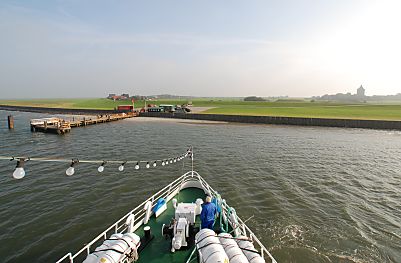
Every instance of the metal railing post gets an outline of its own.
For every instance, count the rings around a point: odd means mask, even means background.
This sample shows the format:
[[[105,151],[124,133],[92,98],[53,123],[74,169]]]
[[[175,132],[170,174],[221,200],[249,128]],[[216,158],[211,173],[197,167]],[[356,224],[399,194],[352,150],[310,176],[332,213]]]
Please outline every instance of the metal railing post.
[[[169,189],[167,193],[166,198],[170,195],[171,191],[171,189],[172,185],[170,183]]]

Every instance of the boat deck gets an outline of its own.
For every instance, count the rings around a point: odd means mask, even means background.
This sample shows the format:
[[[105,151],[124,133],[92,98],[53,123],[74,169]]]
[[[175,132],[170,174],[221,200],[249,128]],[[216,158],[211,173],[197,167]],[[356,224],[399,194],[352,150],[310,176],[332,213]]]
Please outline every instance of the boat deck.
[[[177,263],[175,262],[185,263],[189,257],[193,249],[193,247],[182,250],[175,251],[173,254],[171,251],[171,239],[166,239],[161,233],[163,224],[168,225],[174,216],[175,211],[171,201],[167,203],[167,210],[162,213],[157,219],[154,215],[152,215],[147,225],[141,226],[135,233],[142,237],[144,234],[143,230],[144,226],[151,226],[151,232],[154,237],[141,253],[139,255],[139,260],[136,262],[143,263],[159,263],[168,262]],[[194,188],[188,188],[180,191],[180,193],[175,196],[179,203],[183,202],[186,203],[195,203],[197,198],[201,198],[204,200],[205,195],[202,189]],[[198,215],[195,222],[196,226],[197,226],[201,223]]]
[[[163,224],[169,225],[171,220],[175,215],[175,210],[172,204],[171,198],[176,198],[179,203],[195,203],[198,198],[204,199],[206,192],[220,201],[220,195],[195,171],[189,171],[176,179],[153,195],[122,217],[73,255],[70,251],[57,261],[57,263],[71,262],[69,263],[81,262],[86,258],[109,237],[113,234],[120,233],[125,233],[130,227],[134,227],[136,235],[144,237],[144,227],[149,226],[154,237],[139,253],[138,263],[160,263],[164,262],[181,263],[187,263],[190,256],[193,251],[194,247],[186,247],[174,253],[171,252],[171,242],[170,238],[166,238],[161,234]],[[251,239],[255,248],[266,261],[266,262],[277,263],[275,259],[241,218],[236,217],[233,222],[230,218],[231,207],[224,201],[221,204],[222,212],[216,222],[214,228],[215,232],[219,233],[221,228],[220,221],[223,220],[222,213],[228,220],[228,224],[224,223],[227,232],[231,233],[233,223],[237,226],[238,235],[242,235]],[[151,216],[147,225],[142,224],[145,214],[144,208],[149,201],[154,207],[160,197],[170,200],[167,204],[167,209],[157,218]],[[196,262],[197,254],[196,252],[189,262]],[[199,227],[200,223],[199,216],[195,221],[195,227]],[[128,262],[129,258],[125,258],[123,262]]]

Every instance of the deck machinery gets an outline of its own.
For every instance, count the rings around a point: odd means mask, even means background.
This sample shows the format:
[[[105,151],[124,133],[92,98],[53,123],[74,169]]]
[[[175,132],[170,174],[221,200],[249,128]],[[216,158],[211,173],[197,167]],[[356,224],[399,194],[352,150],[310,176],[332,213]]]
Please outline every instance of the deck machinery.
[[[170,237],[172,245],[171,252],[175,252],[183,247],[191,247],[194,245],[195,237],[196,233],[199,231],[199,227],[195,227],[196,216],[200,214],[201,210],[201,199],[198,199],[195,204],[193,203],[179,203],[177,206],[177,200],[173,198],[173,205],[175,208],[175,216],[168,226],[163,224],[162,230],[162,234],[166,237]]]

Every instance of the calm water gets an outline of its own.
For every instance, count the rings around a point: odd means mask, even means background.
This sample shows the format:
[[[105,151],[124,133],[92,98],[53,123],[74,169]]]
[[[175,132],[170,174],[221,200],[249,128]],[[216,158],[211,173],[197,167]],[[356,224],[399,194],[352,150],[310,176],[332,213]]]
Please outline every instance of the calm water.
[[[64,136],[29,132],[29,118],[41,117],[45,114],[15,113],[16,127],[14,131],[7,130],[6,121],[7,112],[0,111],[0,155],[49,156],[88,159],[158,159],[181,153],[191,144],[195,147],[196,169],[235,208],[243,219],[255,215],[248,223],[279,262],[401,262],[401,132],[350,129],[293,127],[260,125],[200,124],[129,120],[74,129],[71,133]],[[11,175],[16,163],[0,160],[0,262],[52,262],[70,251],[76,252],[80,247],[154,192],[189,168],[189,163],[184,167],[181,163],[161,168],[137,171],[127,165],[125,172],[118,172],[116,167],[106,166],[105,172],[99,176],[96,165],[79,164],[73,177],[65,177],[66,164],[27,162],[27,177],[23,180],[12,180]]]

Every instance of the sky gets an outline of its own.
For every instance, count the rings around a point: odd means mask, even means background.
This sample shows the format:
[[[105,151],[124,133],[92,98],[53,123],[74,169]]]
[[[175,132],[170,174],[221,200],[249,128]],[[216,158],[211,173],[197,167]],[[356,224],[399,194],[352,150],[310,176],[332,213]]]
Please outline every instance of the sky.
[[[401,15],[401,0],[296,0],[251,0],[201,1],[151,0],[141,1],[65,0],[15,1],[1,0],[0,5],[0,99],[17,98],[105,97],[110,93],[124,93],[145,95],[168,94],[218,97],[251,96],[276,96],[307,97],[317,95],[354,92],[362,83],[368,95],[391,94],[401,93]]]

